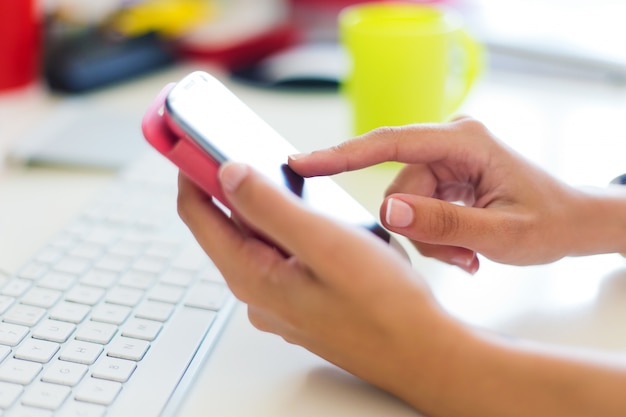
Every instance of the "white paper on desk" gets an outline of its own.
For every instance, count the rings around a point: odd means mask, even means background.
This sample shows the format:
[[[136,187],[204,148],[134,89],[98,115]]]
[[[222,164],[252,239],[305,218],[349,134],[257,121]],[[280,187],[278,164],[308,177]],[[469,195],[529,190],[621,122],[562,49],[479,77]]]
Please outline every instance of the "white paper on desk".
[[[15,146],[8,150],[8,159],[15,161],[30,164],[58,165],[110,169],[118,169],[135,159],[149,148],[142,136],[140,125],[141,115],[126,113],[116,109],[96,104],[80,99],[68,99],[56,108],[49,117],[41,121],[22,138],[15,141]]]

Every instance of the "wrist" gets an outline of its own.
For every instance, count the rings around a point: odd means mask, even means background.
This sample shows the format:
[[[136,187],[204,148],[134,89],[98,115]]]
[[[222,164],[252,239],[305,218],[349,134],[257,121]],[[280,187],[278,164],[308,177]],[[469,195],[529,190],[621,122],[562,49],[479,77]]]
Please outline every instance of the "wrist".
[[[402,371],[398,373],[397,386],[392,391],[419,411],[427,415],[454,416],[464,416],[467,410],[462,410],[463,406],[471,403],[471,394],[465,399],[465,394],[474,391],[470,388],[477,383],[475,378],[479,373],[481,359],[490,356],[487,352],[490,347],[478,334],[461,322],[451,317],[436,306],[431,312],[431,316],[428,325],[421,325],[414,335],[414,340],[408,343],[409,350],[400,355],[403,366]]]
[[[570,255],[587,255],[607,253],[626,253],[626,187],[612,186],[607,188],[587,189],[579,189],[574,201],[573,216],[571,220],[572,240],[572,247]]]

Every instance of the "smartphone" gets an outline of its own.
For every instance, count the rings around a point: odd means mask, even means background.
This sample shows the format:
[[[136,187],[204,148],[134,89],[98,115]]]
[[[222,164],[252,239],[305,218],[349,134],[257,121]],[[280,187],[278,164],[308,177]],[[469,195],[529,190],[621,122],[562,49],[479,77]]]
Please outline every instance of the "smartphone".
[[[280,186],[285,187],[298,196],[312,209],[341,221],[357,225],[367,229],[380,238],[396,247],[405,255],[400,245],[387,230],[382,227],[372,215],[334,181],[327,177],[302,178],[287,165],[288,155],[298,153],[295,148],[247,106],[216,78],[205,72],[198,71],[190,74],[177,83],[167,85],[156,98],[144,116],[142,123],[143,134],[149,143],[172,162],[205,191],[229,209],[229,205],[222,192],[217,176],[220,165],[227,161],[243,162],[255,168]]]

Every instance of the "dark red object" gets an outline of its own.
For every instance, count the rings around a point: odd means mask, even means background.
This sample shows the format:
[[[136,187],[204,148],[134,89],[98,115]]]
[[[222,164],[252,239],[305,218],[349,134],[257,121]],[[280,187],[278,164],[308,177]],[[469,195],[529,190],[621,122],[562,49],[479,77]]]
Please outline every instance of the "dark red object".
[[[264,32],[236,44],[222,45],[192,45],[182,43],[176,46],[177,52],[182,58],[205,59],[229,69],[241,68],[255,63],[269,55],[275,52],[292,46],[300,41],[300,36],[298,31],[292,24],[286,23],[272,28]]]
[[[27,85],[39,76],[41,43],[41,18],[36,0],[0,0],[0,90],[15,88]]]

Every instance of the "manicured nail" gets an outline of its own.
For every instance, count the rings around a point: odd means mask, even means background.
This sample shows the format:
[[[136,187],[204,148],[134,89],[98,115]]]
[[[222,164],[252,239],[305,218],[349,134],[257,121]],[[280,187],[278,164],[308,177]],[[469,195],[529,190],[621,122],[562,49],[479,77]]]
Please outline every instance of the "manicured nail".
[[[294,161],[299,159],[307,155],[306,153],[301,153],[297,154],[289,155],[288,158],[290,160],[294,160]]]
[[[414,216],[413,208],[410,205],[403,201],[395,198],[389,198],[387,202],[386,215],[386,223],[391,226],[396,227],[404,227],[409,226],[413,222]]]
[[[450,259],[450,263],[462,269],[472,275],[476,273],[478,269],[478,264],[475,260],[475,254],[470,257],[457,257]]]
[[[225,191],[234,192],[238,187],[241,182],[245,177],[249,171],[248,167],[244,164],[231,162],[226,164],[222,166],[219,172],[219,177],[223,187]]]
[[[451,263],[463,269],[467,270],[472,264],[473,260],[473,256],[471,257],[455,257],[450,260]]]

